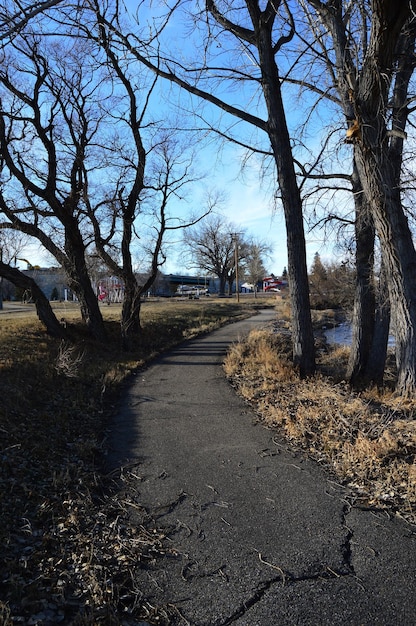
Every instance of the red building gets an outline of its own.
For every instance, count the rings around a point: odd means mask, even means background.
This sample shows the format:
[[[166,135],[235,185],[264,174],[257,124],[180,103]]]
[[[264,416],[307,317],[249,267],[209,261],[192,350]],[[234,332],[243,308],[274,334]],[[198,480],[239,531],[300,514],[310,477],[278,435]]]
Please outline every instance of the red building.
[[[268,291],[275,292],[279,292],[283,290],[287,287],[287,281],[279,279],[273,275],[263,278],[263,291],[268,292]]]

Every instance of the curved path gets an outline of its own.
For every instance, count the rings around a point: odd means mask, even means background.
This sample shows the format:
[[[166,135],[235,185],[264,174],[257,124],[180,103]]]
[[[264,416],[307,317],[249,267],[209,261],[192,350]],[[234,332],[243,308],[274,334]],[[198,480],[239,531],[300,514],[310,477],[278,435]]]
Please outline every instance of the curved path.
[[[139,374],[130,389],[114,427],[111,461],[114,465],[137,461],[137,499],[155,519],[158,528],[164,529],[174,550],[173,554],[142,570],[138,588],[153,606],[168,606],[178,615],[171,624],[199,626],[224,626],[230,624],[241,626],[362,626],[387,625],[414,626],[416,622],[416,529],[384,514],[350,508],[343,490],[316,464],[301,454],[292,452],[269,430],[256,423],[255,416],[227,383],[221,366],[228,344],[253,328],[271,321],[275,312],[265,311],[259,315],[225,327],[207,336],[193,340],[164,355]]]

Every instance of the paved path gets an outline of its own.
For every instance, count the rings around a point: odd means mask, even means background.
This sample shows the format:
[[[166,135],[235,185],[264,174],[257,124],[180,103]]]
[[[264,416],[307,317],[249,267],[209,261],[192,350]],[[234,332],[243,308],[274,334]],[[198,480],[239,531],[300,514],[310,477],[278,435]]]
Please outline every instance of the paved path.
[[[12,302],[8,301],[3,303],[2,307],[0,309],[0,315],[7,315],[19,313],[23,313],[36,312],[36,308],[34,304],[30,303],[24,304],[20,302]]]
[[[241,626],[375,626],[414,626],[416,622],[416,529],[384,514],[350,508],[343,490],[316,464],[299,453],[291,452],[275,433],[255,423],[255,417],[225,380],[221,365],[227,346],[239,336],[270,320],[274,313],[265,311],[260,315],[223,328],[205,337],[188,342],[161,358],[136,377],[114,428],[112,463],[138,462],[138,500],[155,518],[158,528],[164,528],[177,554],[143,570],[139,588],[152,605],[175,606],[177,618],[171,624],[199,626],[224,626],[230,624]]]

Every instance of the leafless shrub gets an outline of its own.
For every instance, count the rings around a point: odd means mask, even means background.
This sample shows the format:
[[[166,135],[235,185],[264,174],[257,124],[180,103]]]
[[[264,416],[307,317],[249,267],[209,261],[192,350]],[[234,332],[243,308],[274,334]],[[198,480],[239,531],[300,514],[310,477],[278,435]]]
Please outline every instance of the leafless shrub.
[[[55,363],[55,369],[61,374],[68,378],[77,378],[85,357],[85,353],[79,350],[79,347],[64,340],[61,341]]]

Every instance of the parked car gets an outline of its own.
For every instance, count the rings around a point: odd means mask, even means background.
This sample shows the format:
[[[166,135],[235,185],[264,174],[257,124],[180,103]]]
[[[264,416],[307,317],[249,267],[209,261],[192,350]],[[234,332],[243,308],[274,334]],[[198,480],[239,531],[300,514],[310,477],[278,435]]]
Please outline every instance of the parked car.
[[[200,296],[209,296],[209,290],[205,286],[199,285],[179,285],[175,294],[179,296],[184,296],[190,298],[190,299],[194,298],[198,298]]]

